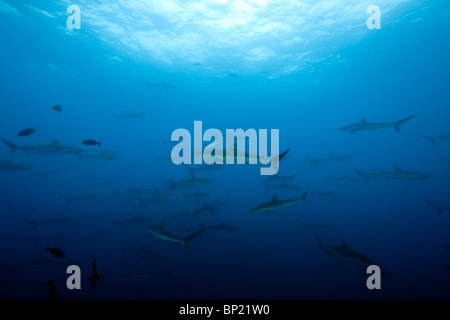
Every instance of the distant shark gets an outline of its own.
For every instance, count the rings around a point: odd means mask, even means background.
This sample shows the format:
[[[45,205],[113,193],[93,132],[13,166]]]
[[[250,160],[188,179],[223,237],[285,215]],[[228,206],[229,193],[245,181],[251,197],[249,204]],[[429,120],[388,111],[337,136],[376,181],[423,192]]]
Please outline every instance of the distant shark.
[[[315,235],[319,243],[321,249],[323,249],[330,255],[334,255],[343,259],[349,262],[355,263],[362,266],[366,268],[371,265],[375,265],[379,266],[379,264],[362,254],[356,251],[349,247],[347,243],[342,239],[340,245],[336,245],[324,242],[320,236],[316,232]],[[382,274],[388,277],[393,277],[389,273],[385,271],[380,267]]]
[[[308,229],[309,228],[315,228],[327,230],[331,231],[335,231],[336,229],[333,227],[327,224],[325,224],[321,219],[320,222],[315,224],[311,223],[307,223],[302,221],[298,222],[303,226]]]
[[[164,223],[159,224],[161,225],[152,225],[148,227],[148,231],[150,235],[153,235],[161,239],[178,243],[181,243],[183,247],[184,247],[186,251],[188,248],[188,243],[202,232],[204,231],[204,230],[203,226],[202,229],[188,236],[183,238],[172,234],[166,230],[164,228]]]
[[[174,190],[177,188],[184,188],[197,186],[209,183],[213,182],[212,181],[207,179],[201,178],[196,177],[193,173],[194,172],[190,171],[190,177],[189,179],[176,182],[166,179],[166,180],[169,184],[171,189]]]
[[[39,225],[50,224],[74,224],[79,222],[79,220],[69,217],[65,216],[64,214],[60,214],[58,217],[54,218],[46,219],[39,221],[26,219],[22,219],[22,221],[31,225],[33,229],[36,229]]]
[[[432,142],[433,146],[436,142],[444,140],[450,140],[450,134],[445,134],[447,135],[444,135],[436,137],[432,137],[424,136],[424,138]]]
[[[132,112],[128,114],[120,115],[115,114],[115,115],[118,120],[121,119],[128,119],[139,118],[143,117],[147,115],[147,113],[141,113],[133,111]]]
[[[383,122],[385,123],[375,123],[367,122],[366,118],[364,118],[358,123],[351,124],[343,127],[338,130],[342,131],[345,131],[353,133],[357,131],[373,130],[383,128],[387,128],[391,127],[398,132],[400,132],[400,125],[401,125],[407,121],[415,117],[415,115],[408,117],[393,123]]]
[[[157,87],[166,89],[166,91],[170,89],[174,89],[177,88],[177,87],[171,84],[166,83],[165,81],[160,81],[162,82],[150,83],[145,82],[146,85],[149,90],[152,87]]]
[[[73,154],[77,156],[81,161],[82,157],[81,153],[86,152],[85,150],[75,147],[68,145],[61,144],[58,140],[54,139],[52,143],[50,144],[36,145],[32,145],[18,146],[10,142],[0,138],[10,149],[10,155],[12,155],[17,151],[21,151],[25,153],[35,153],[52,155],[69,154]]]
[[[251,208],[251,212],[260,212],[273,211],[284,208],[289,207],[294,204],[297,204],[301,202],[305,204],[306,204],[306,200],[307,190],[300,198],[284,199],[280,199],[275,195],[273,196],[271,200],[264,203],[252,209]]]
[[[351,158],[351,157],[343,155],[337,155],[333,153],[331,153],[329,157],[324,158],[315,160],[316,159],[307,158],[307,160],[311,161],[314,165],[318,166],[319,165],[325,165],[331,162],[339,162],[347,160]]]
[[[360,170],[356,169],[356,170],[367,182],[373,178],[379,179],[410,180],[423,179],[428,178],[433,176],[425,173],[415,171],[411,171],[405,170],[397,166],[396,166],[394,171],[390,172],[384,170],[380,172],[370,173],[364,172]]]
[[[0,170],[7,171],[18,171],[27,170],[31,168],[30,166],[14,163],[13,163],[8,160],[1,160],[0,163]]]
[[[297,187],[294,185],[290,184],[285,181],[283,183],[279,184],[273,184],[271,185],[264,182],[263,183],[268,189],[271,188],[283,190],[287,190],[296,191],[300,190],[302,188]]]

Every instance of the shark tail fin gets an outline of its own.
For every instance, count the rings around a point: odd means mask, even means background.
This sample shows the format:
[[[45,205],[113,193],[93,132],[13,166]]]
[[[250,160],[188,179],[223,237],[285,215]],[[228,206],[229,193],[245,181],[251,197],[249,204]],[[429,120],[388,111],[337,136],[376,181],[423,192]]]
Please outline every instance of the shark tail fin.
[[[370,179],[371,178],[370,174],[369,174],[357,169],[355,169],[357,172],[359,174],[364,178],[367,183]]]
[[[171,190],[175,190],[176,186],[175,182],[171,181],[172,180],[165,179],[167,183],[169,183]]]
[[[117,228],[118,228],[120,223],[116,221],[110,220],[111,223]]]
[[[99,147],[101,147],[103,142],[98,142]]]
[[[289,148],[280,154],[279,154],[275,156],[270,157],[270,161],[271,167],[275,172],[278,172],[279,168],[279,161],[285,157],[290,150],[291,149],[289,146]]]
[[[0,138],[10,149],[10,155],[13,155],[19,148],[18,146],[10,142],[5,140],[2,138]]]
[[[291,182],[291,180],[295,177],[295,173],[294,175],[292,175],[288,177],[288,181]]]
[[[314,233],[319,243],[320,247],[320,249],[323,249],[323,241],[321,237],[315,232]]]
[[[270,185],[265,182],[263,182],[263,183],[268,190],[270,187]]]
[[[116,116],[117,120],[120,120],[121,117],[117,114],[115,113],[113,114]]]
[[[205,228],[202,227],[202,229],[191,235],[187,237],[182,240],[182,244],[186,251],[188,248],[188,243],[202,232],[203,232]]]
[[[308,160],[313,163],[313,164],[317,166],[319,164],[318,161],[310,158],[307,158],[307,160]]]
[[[400,132],[400,125],[401,125],[407,121],[415,117],[415,115],[412,115],[412,116],[402,119],[393,123],[392,126],[397,132]]]
[[[437,141],[438,139],[433,137],[424,136],[424,138],[432,142],[433,146]]]
[[[308,192],[307,189],[300,199],[305,205],[307,204],[306,199],[306,197]]]

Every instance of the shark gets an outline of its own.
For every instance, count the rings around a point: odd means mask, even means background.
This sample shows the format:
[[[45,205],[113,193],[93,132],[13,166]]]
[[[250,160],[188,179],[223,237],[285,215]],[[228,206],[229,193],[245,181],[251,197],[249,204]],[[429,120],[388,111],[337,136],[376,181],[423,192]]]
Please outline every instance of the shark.
[[[354,169],[364,178],[366,182],[373,178],[379,179],[402,180],[409,180],[424,179],[432,177],[431,175],[425,173],[414,171],[405,170],[395,165],[394,171],[389,172],[384,170],[380,172],[370,173],[364,172],[360,170]]]
[[[307,190],[300,198],[284,199],[278,199],[277,195],[274,195],[271,200],[268,201],[251,209],[251,212],[260,212],[273,211],[284,208],[289,207],[294,204],[297,204],[301,202],[306,205],[306,200]]]
[[[450,212],[450,206],[445,207],[438,204],[430,200],[426,199],[425,200],[426,202],[436,210],[437,214],[439,214],[439,215],[445,212]]]
[[[334,255],[343,259],[346,261],[360,265],[366,268],[371,265],[375,265],[380,266],[381,272],[384,275],[388,277],[392,277],[392,275],[382,269],[380,265],[371,259],[364,255],[358,252],[353,249],[342,239],[340,245],[331,244],[323,241],[321,237],[316,233],[314,233],[320,245],[320,249],[324,249],[330,256]]]
[[[46,219],[39,221],[26,219],[22,219],[22,221],[31,225],[33,229],[36,229],[39,225],[50,224],[72,224],[77,223],[80,221],[79,220],[65,216],[64,214],[60,214],[58,217],[54,218]]]
[[[202,213],[208,213],[212,216],[213,216],[215,211],[219,210],[218,208],[210,206],[206,203],[205,203],[203,207],[199,209],[195,210],[195,212],[196,216],[197,216]]]
[[[231,144],[227,149],[223,151],[222,157],[216,157],[215,153],[207,154],[199,153],[205,158],[213,159],[216,161],[216,165],[227,164],[227,154],[231,153],[230,149],[233,149],[233,159],[232,163],[239,163],[241,162],[245,164],[253,163],[266,164],[270,164],[271,167],[278,170],[279,162],[282,159],[286,157],[291,148],[290,147],[283,152],[278,155],[270,157],[266,156],[262,156],[252,154],[247,151],[238,150],[237,144]],[[208,145],[205,149],[213,147],[215,143]],[[194,155],[198,155],[198,153],[194,152]]]
[[[325,192],[311,192],[314,196],[331,197],[342,197],[343,195],[339,193],[334,192],[327,189]]]
[[[152,87],[157,87],[166,89],[166,91],[170,89],[173,89],[178,88],[175,85],[169,84],[164,81],[159,81],[161,82],[149,83],[145,82],[146,85],[149,90]]]
[[[223,231],[227,233],[235,232],[239,231],[239,229],[230,225],[228,225],[223,222],[217,225],[205,226],[201,226],[206,230]]]
[[[450,140],[450,133],[448,134],[443,135],[436,137],[434,137],[424,136],[424,138],[432,142],[433,146],[436,142],[446,140]]]
[[[156,196],[151,198],[147,198],[139,197],[137,199],[140,203],[140,207],[143,207],[145,203],[145,202],[149,202],[163,204],[168,204],[172,202],[172,200],[165,198],[159,195]]]
[[[166,179],[166,180],[169,184],[171,189],[174,190],[177,188],[187,188],[201,185],[209,183],[213,182],[212,181],[204,178],[200,178],[195,176],[191,170],[190,173],[190,177],[189,179],[176,182],[170,181],[172,180]]]
[[[400,120],[393,123],[383,122],[385,123],[379,123],[367,122],[366,118],[364,118],[358,123],[351,124],[343,127],[338,130],[342,131],[345,131],[353,133],[357,131],[373,130],[383,128],[389,128],[391,127],[398,132],[400,132],[400,126],[407,121],[415,117],[415,115],[413,115],[406,118]]]
[[[306,158],[315,165],[317,166],[322,165],[327,165],[328,163],[335,162],[341,162],[347,160],[351,158],[350,156],[343,155],[339,155],[332,153],[331,153],[329,157],[324,158],[320,159],[316,159]]]
[[[87,151],[76,147],[62,144],[57,140],[55,138],[51,144],[34,145],[30,145],[18,146],[2,138],[0,138],[10,149],[10,155],[13,155],[16,151],[21,151],[25,153],[40,154],[52,155],[69,154],[73,154],[77,156],[80,161],[82,158],[82,153]]]
[[[264,182],[263,183],[266,187],[266,188],[270,189],[271,188],[275,189],[286,190],[297,191],[301,189],[301,188],[295,186],[284,181],[283,183],[279,184],[275,184],[271,185]]]
[[[127,114],[121,115],[115,114],[115,115],[118,120],[123,119],[130,119],[141,118],[147,115],[147,113],[141,113],[133,111],[132,112]]]
[[[135,217],[127,219],[120,221],[109,221],[116,227],[120,227],[118,226],[124,224],[143,223],[147,223],[155,221],[151,218],[150,218],[137,214]]]
[[[176,215],[169,215],[172,219],[173,220],[177,218],[196,218],[198,215],[192,212],[186,211],[184,213]]]
[[[64,236],[59,233],[57,233],[57,234],[53,236],[43,237],[35,238],[37,237],[29,237],[28,239],[37,244],[44,243],[50,243],[48,242],[55,243],[64,243],[69,242],[72,240],[71,239]]]
[[[159,225],[152,225],[148,226],[148,229],[149,235],[153,235],[163,240],[170,241],[177,243],[181,243],[183,247],[184,247],[186,251],[188,248],[188,243],[197,236],[204,231],[204,230],[203,226],[202,229],[190,235],[185,237],[181,237],[174,235],[166,230],[165,230],[164,226],[164,222]]]
[[[332,231],[333,231],[337,230],[333,227],[327,224],[325,224],[321,219],[320,222],[315,224],[313,223],[307,223],[303,221],[298,222],[307,229],[310,228],[316,229],[314,228],[320,229]]]
[[[102,160],[117,160],[121,158],[117,156],[108,151],[101,151],[101,152],[90,154],[86,154],[81,156],[81,159],[85,159]]]
[[[279,174],[275,175],[269,176],[264,180],[267,182],[273,182],[275,181],[286,180],[290,182],[295,176],[295,175],[288,176],[278,175]]]
[[[86,194],[85,195],[77,197],[75,197],[71,198],[64,195],[62,195],[62,199],[63,197],[66,201],[68,205],[69,204],[72,202],[77,201],[85,201],[96,200],[100,198],[99,196]]]
[[[198,189],[197,190],[195,193],[190,194],[182,193],[182,194],[185,198],[187,201],[190,198],[199,198],[208,197],[209,195],[208,193],[202,192]]]
[[[31,167],[26,165],[19,164],[11,162],[8,160],[3,160],[1,161],[0,162],[0,170],[5,171],[21,171],[31,169]]]

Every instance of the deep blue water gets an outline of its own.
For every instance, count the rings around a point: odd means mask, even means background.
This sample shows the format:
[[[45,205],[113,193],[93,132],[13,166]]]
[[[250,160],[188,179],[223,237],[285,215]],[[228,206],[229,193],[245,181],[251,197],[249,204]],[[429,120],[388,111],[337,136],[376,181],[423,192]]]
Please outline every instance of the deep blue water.
[[[20,147],[12,156],[6,143],[0,144],[0,160],[30,167],[11,172],[2,161],[0,203],[0,299],[48,299],[49,288],[43,283],[52,278],[58,299],[449,299],[450,291],[450,241],[450,162],[450,138],[432,143],[423,136],[436,137],[450,134],[450,84],[449,1],[402,1],[381,1],[381,30],[369,30],[366,25],[368,1],[307,1],[298,7],[288,1],[194,1],[185,4],[181,1],[78,1],[81,12],[81,29],[69,30],[66,25],[68,2],[0,1],[0,137]],[[171,134],[175,129],[186,128],[193,134],[194,121],[202,121],[204,129],[280,129],[280,151],[291,148],[286,158],[281,160],[278,176],[294,176],[288,183],[301,189],[295,192],[265,187],[258,165],[226,165],[215,171],[194,172],[212,183],[172,191],[165,180],[180,181],[190,178],[189,169],[171,163]],[[339,246],[343,239],[350,247],[372,259],[394,277],[381,277],[381,290],[368,290],[366,269],[321,249],[314,232],[326,242]],[[239,230],[231,233],[207,228],[184,248],[179,244],[148,235],[147,226],[163,223],[165,229],[181,237],[223,222]],[[364,179],[355,169],[371,173],[393,171],[395,167],[425,173],[432,177],[414,180]],[[307,190],[307,203],[260,214],[249,210],[277,195],[281,199],[299,197]],[[51,144],[53,140],[84,150],[81,161],[77,155],[22,152],[22,146]],[[338,129],[366,118],[368,122],[390,123],[414,115],[396,131],[391,127],[350,133]],[[81,268],[81,290],[66,289],[66,268],[73,263]],[[187,211],[193,213],[206,204],[219,209],[213,214],[172,218]],[[307,159],[325,159],[333,153],[351,158],[317,166]],[[94,258],[101,278],[93,289],[88,281]],[[152,218],[154,222],[112,224],[138,216]],[[48,246],[63,249],[67,257],[60,260],[44,249]],[[61,215],[77,220],[73,224],[50,223]],[[146,113],[141,118],[119,119],[115,116],[134,112]],[[150,200],[155,189],[164,192],[165,203]],[[163,81],[177,88],[146,87],[146,83]],[[208,194],[205,198],[185,198],[182,193],[191,194],[199,190]],[[21,138],[16,134],[24,128],[36,128],[35,133]],[[109,160],[88,158],[102,151],[115,158]],[[86,138],[101,141],[102,147],[81,144]],[[40,258],[52,260],[43,266],[28,263]],[[79,198],[89,194],[96,199],[66,201],[64,197]],[[338,193],[335,198],[319,195],[327,190]],[[426,199],[444,208],[441,215]],[[146,253],[122,253],[145,247]],[[321,221],[333,230],[313,226]],[[113,276],[126,274],[132,276],[114,280]],[[35,227],[23,220],[41,222]],[[120,194],[131,189],[140,191],[130,194]],[[50,109],[59,103],[61,112]]]

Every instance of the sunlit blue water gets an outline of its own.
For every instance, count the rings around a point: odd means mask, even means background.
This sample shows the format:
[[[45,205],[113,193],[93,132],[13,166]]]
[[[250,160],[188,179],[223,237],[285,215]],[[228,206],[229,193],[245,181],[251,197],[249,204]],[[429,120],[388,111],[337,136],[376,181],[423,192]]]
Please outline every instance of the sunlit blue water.
[[[302,5],[287,1],[213,1],[207,2],[149,1],[80,1],[81,29],[69,30],[66,25],[68,3],[0,1],[0,137],[18,146],[51,144],[53,140],[85,150],[82,160],[75,154],[56,155],[18,151],[10,156],[10,148],[1,141],[0,159],[31,167],[19,171],[0,170],[0,298],[5,299],[47,299],[49,288],[43,283],[52,278],[58,299],[418,299],[450,298],[450,256],[449,213],[450,139],[430,143],[424,136],[439,137],[450,133],[449,29],[450,9],[448,1],[381,1],[381,30],[369,30],[366,25],[368,1],[305,1]],[[165,143],[177,127],[192,131],[196,119],[207,129],[280,129],[280,152],[290,147],[287,159],[282,159],[278,175],[294,176],[288,183],[300,188],[299,192],[266,188],[258,165],[227,165],[217,171],[195,172],[195,176],[214,181],[197,187],[171,190],[166,180],[179,181],[189,179],[189,170],[170,161],[172,145]],[[342,238],[351,248],[371,258],[394,277],[381,279],[381,290],[368,290],[366,269],[320,249],[314,231],[326,242],[339,246]],[[180,238],[223,222],[240,230],[233,232],[206,230],[191,241],[186,251],[181,245],[148,235],[147,226],[160,224]],[[429,178],[414,180],[371,179],[368,183],[354,169],[370,172],[394,171],[394,167],[430,174]],[[307,190],[307,203],[271,212],[256,213],[249,210],[277,195],[281,199],[299,197]],[[399,133],[390,127],[352,133],[337,130],[365,118],[368,122],[391,123],[413,115],[417,116],[401,125]],[[66,268],[73,263],[81,268],[81,290],[68,290]],[[349,156],[348,160],[316,166],[309,160],[329,157],[331,153]],[[172,218],[188,211],[192,213],[207,204],[219,208],[214,214]],[[93,289],[89,281],[94,258],[101,278]],[[67,258],[60,260],[44,249],[47,245],[64,250]],[[153,218],[155,222],[112,224],[137,217]],[[177,86],[168,90],[158,87],[147,88],[145,83],[163,82]],[[78,220],[72,224],[50,223],[61,215]],[[167,193],[161,196],[167,203],[152,201],[154,188]],[[184,199],[183,193],[191,194],[199,190],[209,194],[205,197]],[[37,128],[33,134],[22,138],[16,134],[24,128]],[[140,118],[116,119],[133,111],[146,114]],[[81,144],[86,138],[101,141],[102,147]],[[90,159],[102,150],[115,159]],[[25,264],[40,259],[52,259],[44,266]],[[66,201],[64,197],[81,198],[88,194],[96,199]],[[441,215],[426,199],[445,208]],[[327,190],[340,194],[335,197],[319,196]],[[124,253],[146,247],[146,253]],[[36,228],[24,220],[42,222]],[[316,227],[321,221],[333,229]],[[59,103],[61,112],[50,109]],[[120,194],[135,188],[138,193]]]

